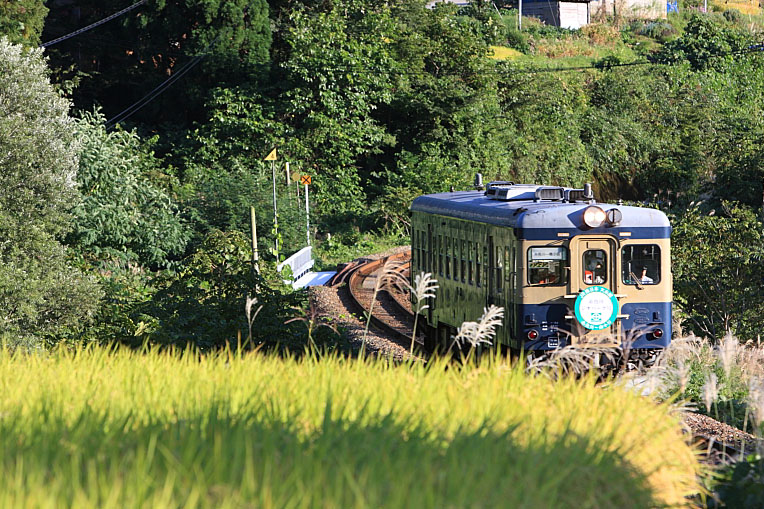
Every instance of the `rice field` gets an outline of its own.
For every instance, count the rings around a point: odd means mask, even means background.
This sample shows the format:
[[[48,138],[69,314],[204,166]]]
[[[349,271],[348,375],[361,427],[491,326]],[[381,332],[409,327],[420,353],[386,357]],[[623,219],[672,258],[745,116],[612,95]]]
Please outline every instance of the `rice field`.
[[[261,354],[199,356],[189,352],[181,354],[89,349],[30,355],[0,353],[0,506],[5,507],[478,507],[645,507],[686,504],[686,496],[698,491],[696,453],[683,439],[678,418],[667,404],[658,404],[618,387],[601,388],[589,380],[552,381],[542,376],[531,377],[497,359],[460,370],[441,363],[395,365],[382,360],[352,360],[335,357],[278,358]]]

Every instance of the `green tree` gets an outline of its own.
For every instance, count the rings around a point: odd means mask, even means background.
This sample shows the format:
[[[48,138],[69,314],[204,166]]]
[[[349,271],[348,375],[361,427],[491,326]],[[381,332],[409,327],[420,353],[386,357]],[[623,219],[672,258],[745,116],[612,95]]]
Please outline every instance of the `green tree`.
[[[14,337],[51,336],[70,327],[74,328],[92,315],[96,308],[100,292],[92,281],[68,263],[66,250],[58,241],[70,227],[69,209],[79,198],[75,184],[78,147],[74,132],[74,120],[68,116],[69,102],[60,97],[48,81],[46,64],[41,50],[27,50],[0,37],[0,293],[0,335],[9,334]]]
[[[0,0],[0,36],[6,36],[11,42],[28,46],[35,46],[39,44],[40,37],[48,10],[45,6],[43,0]]]
[[[736,27],[727,26],[706,15],[696,13],[689,21],[680,37],[666,43],[654,57],[655,62],[666,63],[688,62],[692,69],[699,70],[710,68],[721,70],[726,65],[734,61],[736,53],[744,49],[751,41],[750,35]]]
[[[204,103],[211,88],[240,84],[256,80],[263,75],[263,65],[268,64],[271,34],[267,0],[150,0],[146,5],[102,26],[52,47],[54,66],[65,69],[73,64],[83,76],[80,85],[74,94],[75,106],[88,111],[100,104],[109,118],[141,99],[172,74],[181,72],[186,64],[194,64],[172,88],[171,92],[162,94],[148,104],[130,120],[155,124],[166,122],[181,126],[204,117]],[[69,14],[73,5],[54,6],[50,23],[46,25],[46,35],[52,38],[108,16],[130,4],[121,0],[74,0],[82,16],[77,20]]]
[[[763,225],[754,212],[747,207],[725,203],[718,215],[698,205],[689,208],[673,218],[673,267],[675,296],[674,301],[679,307],[684,325],[698,335],[719,339],[728,331],[735,333],[743,340],[754,339],[761,333],[761,317],[764,312],[764,237]]]
[[[74,208],[75,226],[69,240],[99,258],[109,258],[151,266],[165,266],[171,257],[181,255],[191,234],[181,219],[177,205],[169,195],[150,180],[152,176],[156,179],[161,175],[160,162],[142,142],[135,132],[117,131],[108,133],[103,125],[104,119],[100,112],[83,115],[77,123],[76,134],[81,143],[77,181],[83,200]]]

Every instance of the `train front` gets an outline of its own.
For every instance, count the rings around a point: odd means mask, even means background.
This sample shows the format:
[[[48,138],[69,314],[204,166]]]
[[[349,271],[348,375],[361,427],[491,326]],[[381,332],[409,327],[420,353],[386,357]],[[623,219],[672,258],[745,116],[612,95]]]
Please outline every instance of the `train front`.
[[[668,345],[671,339],[672,277],[670,266],[670,224],[665,214],[654,209],[589,202],[529,207],[518,217],[516,233],[520,247],[518,255],[518,279],[524,283],[518,286],[517,336],[525,350],[547,350],[578,343],[619,344],[633,352],[632,356],[650,362],[659,350]]]

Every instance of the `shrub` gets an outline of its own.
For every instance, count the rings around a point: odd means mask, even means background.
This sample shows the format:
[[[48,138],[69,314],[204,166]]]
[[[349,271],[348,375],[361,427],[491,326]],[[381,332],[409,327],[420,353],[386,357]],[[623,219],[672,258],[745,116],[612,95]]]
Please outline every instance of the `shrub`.
[[[161,173],[159,162],[141,141],[136,132],[119,131],[107,133],[102,113],[85,113],[77,123],[77,135],[82,144],[76,181],[84,199],[74,208],[75,226],[69,241],[100,258],[110,258],[143,265],[166,266],[171,257],[181,255],[191,233],[181,219],[178,208],[171,196],[150,180]]]
[[[661,42],[665,42],[678,33],[676,29],[671,24],[660,21],[654,21],[656,22],[651,22],[644,25],[637,31],[638,34],[655,39]]]
[[[165,345],[192,345],[204,349],[236,344],[247,339],[248,326],[244,310],[247,296],[256,297],[263,308],[258,316],[253,343],[273,345],[279,342],[284,346],[301,346],[305,344],[303,330],[295,323],[285,326],[284,321],[291,316],[292,308],[301,303],[302,298],[283,285],[272,264],[261,262],[261,275],[255,274],[251,264],[251,249],[247,238],[238,232],[211,231],[195,252],[181,262],[177,271],[160,274],[154,283],[158,289],[151,299],[137,309],[145,323],[141,333],[134,338],[136,345],[145,339]]]

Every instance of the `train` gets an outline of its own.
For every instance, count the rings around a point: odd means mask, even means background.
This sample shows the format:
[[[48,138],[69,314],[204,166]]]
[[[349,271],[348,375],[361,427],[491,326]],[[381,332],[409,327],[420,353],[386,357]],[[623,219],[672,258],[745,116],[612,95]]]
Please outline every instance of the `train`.
[[[476,321],[490,304],[505,308],[503,323],[497,328],[494,344],[533,356],[576,344],[610,344],[627,349],[633,359],[650,365],[672,339],[671,225],[666,215],[658,209],[596,202],[590,183],[579,189],[495,181],[483,186],[478,174],[475,190],[447,192],[416,197],[411,206],[411,275],[430,272],[437,280],[439,288],[420,317],[427,350],[448,346],[464,321]]]

